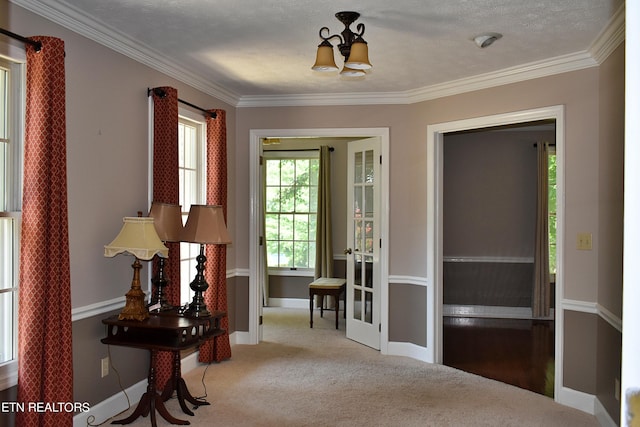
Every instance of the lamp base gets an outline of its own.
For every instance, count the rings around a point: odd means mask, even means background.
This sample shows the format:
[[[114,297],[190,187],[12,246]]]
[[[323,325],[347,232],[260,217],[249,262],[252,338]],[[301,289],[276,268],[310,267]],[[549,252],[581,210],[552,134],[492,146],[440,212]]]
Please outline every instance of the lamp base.
[[[142,321],[149,318],[149,312],[145,304],[145,294],[140,289],[136,290],[132,288],[126,295],[126,303],[124,308],[121,312],[118,317],[119,320],[133,320]]]
[[[155,291],[151,297],[147,307],[150,311],[155,313],[172,310],[175,308],[173,305],[169,304],[165,296],[164,289],[169,283],[170,281],[165,278],[164,270],[165,264],[165,258],[159,256],[158,267],[158,273],[157,277],[153,278],[152,282],[155,287]]]
[[[149,312],[145,304],[145,295],[140,286],[140,270],[142,266],[139,260],[136,258],[132,266],[134,270],[134,275],[130,290],[126,293],[126,303],[124,308],[121,312],[118,317],[119,320],[130,320],[143,321],[149,317]]]
[[[184,316],[197,318],[202,317],[209,317],[212,315],[208,310],[202,294],[207,290],[209,286],[205,279],[204,274],[206,259],[204,252],[204,244],[201,244],[200,249],[200,253],[196,258],[197,263],[196,268],[197,272],[196,276],[189,286],[194,292],[194,296],[192,301],[184,312]]]
[[[189,317],[195,318],[210,317],[211,315],[207,308],[203,303],[202,305],[192,302],[189,306],[184,312],[184,316]]]

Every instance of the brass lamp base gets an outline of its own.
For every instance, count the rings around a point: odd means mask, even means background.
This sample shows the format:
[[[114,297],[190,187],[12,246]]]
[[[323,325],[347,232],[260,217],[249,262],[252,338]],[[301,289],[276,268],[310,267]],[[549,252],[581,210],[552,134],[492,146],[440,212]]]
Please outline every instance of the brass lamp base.
[[[149,318],[149,313],[144,301],[145,295],[140,286],[140,269],[143,267],[137,257],[131,267],[134,269],[134,274],[130,290],[126,293],[126,303],[124,308],[121,312],[118,317],[119,320],[131,320],[142,321]]]

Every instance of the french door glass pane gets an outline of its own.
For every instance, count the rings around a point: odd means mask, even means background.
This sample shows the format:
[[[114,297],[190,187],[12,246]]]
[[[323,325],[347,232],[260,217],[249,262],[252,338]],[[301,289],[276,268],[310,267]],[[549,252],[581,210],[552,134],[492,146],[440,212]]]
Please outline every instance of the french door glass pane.
[[[354,289],[353,310],[353,318],[357,320],[361,320],[362,318],[362,292],[358,289]]]
[[[364,317],[363,321],[370,324],[372,323],[372,317],[373,297],[373,293],[369,291],[365,291],[365,300],[363,306],[364,304]]]
[[[363,181],[363,173],[364,167],[362,153],[355,153],[354,156],[354,181],[356,184],[364,182]]]
[[[374,154],[373,150],[369,150],[365,152],[365,182],[369,183],[373,183],[375,178],[374,175],[374,160],[373,158]]]

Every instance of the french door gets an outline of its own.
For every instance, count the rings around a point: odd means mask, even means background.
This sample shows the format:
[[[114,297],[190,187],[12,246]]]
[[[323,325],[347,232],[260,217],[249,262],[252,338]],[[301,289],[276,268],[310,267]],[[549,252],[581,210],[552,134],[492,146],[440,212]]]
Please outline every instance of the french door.
[[[381,237],[380,228],[381,218],[380,213],[381,143],[379,138],[369,138],[350,142],[348,146],[347,197],[347,248],[345,248],[347,277],[347,304],[346,311],[347,321],[346,334],[348,338],[373,348],[380,349],[380,315],[381,287],[380,254]]]

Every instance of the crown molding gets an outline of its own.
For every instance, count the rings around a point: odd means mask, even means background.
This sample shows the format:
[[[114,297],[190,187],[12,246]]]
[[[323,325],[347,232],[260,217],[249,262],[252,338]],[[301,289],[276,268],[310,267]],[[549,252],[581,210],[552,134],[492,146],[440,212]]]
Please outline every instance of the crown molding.
[[[611,19],[609,23],[596,38],[589,49],[591,56],[601,65],[608,57],[625,39],[625,31],[626,27],[625,22],[625,13],[626,9],[624,1]]]
[[[37,0],[8,0],[13,3],[73,31],[207,94],[238,108],[254,107],[308,106],[367,105],[411,104],[464,93],[583,69],[600,65],[625,39],[625,9],[624,4],[618,9],[608,24],[593,42],[588,50],[530,63],[493,72],[401,92],[268,95],[253,95],[241,96],[195,74],[175,63],[165,60],[162,54],[128,37],[114,29],[82,13],[68,5],[59,3],[54,7]]]
[[[130,38],[99,21],[81,12],[69,5],[58,2],[53,6],[41,1],[31,0],[9,0],[10,2],[45,18],[70,30],[152,68],[205,93],[235,106],[239,99],[238,95],[210,81],[206,80],[173,62],[167,61],[161,53]]]
[[[411,104],[503,85],[593,67],[599,65],[588,52],[581,52],[548,59],[497,71],[407,91],[399,92],[375,93],[347,93],[300,95],[262,96],[241,96],[237,107],[310,106],[347,105],[404,104]]]

